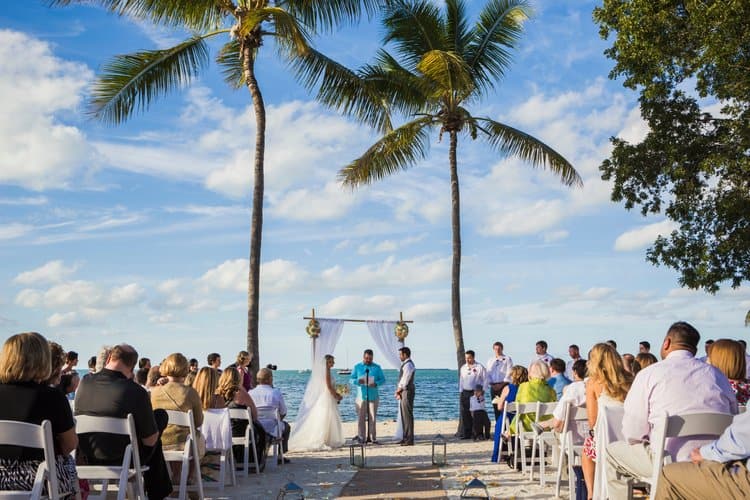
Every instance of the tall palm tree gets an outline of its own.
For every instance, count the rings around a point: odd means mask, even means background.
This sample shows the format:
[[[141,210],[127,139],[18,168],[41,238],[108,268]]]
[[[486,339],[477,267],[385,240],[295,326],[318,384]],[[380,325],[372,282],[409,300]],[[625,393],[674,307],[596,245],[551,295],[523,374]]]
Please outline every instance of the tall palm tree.
[[[261,243],[263,216],[265,134],[266,123],[265,104],[256,76],[255,67],[258,52],[265,38],[272,38],[283,56],[293,59],[303,57],[309,51],[308,32],[317,29],[332,29],[340,23],[355,21],[362,13],[373,14],[378,4],[377,0],[226,0],[93,0],[111,12],[186,30],[195,34],[174,47],[115,56],[103,69],[93,87],[90,111],[94,118],[109,124],[120,124],[137,112],[147,109],[153,100],[188,85],[190,81],[208,66],[209,54],[208,39],[222,35],[231,37],[218,52],[216,59],[229,83],[238,88],[246,86],[252,99],[256,122],[248,286],[247,349],[254,355],[250,367],[255,372],[259,365],[259,339],[258,335]],[[90,4],[92,0],[50,0],[53,5]]]
[[[295,63],[295,70],[309,88],[317,87],[320,101],[380,130],[384,135],[358,158],[339,171],[343,185],[354,187],[370,183],[410,167],[427,156],[431,131],[438,130],[441,138],[446,133],[449,138],[449,163],[452,207],[452,273],[451,286],[452,322],[458,367],[463,364],[465,353],[461,320],[460,293],[461,239],[457,149],[459,136],[483,140],[503,156],[516,156],[534,166],[548,169],[567,186],[580,186],[583,182],[575,169],[563,156],[541,141],[518,129],[487,117],[472,115],[466,105],[477,102],[493,90],[509,68],[512,52],[521,36],[523,22],[529,17],[530,9],[526,0],[490,0],[483,6],[476,22],[471,26],[464,0],[446,0],[443,11],[430,0],[393,0],[384,7],[384,46],[393,45],[395,55],[385,49],[379,50],[373,63],[352,71],[312,49]],[[391,120],[395,113],[410,120],[394,129]]]

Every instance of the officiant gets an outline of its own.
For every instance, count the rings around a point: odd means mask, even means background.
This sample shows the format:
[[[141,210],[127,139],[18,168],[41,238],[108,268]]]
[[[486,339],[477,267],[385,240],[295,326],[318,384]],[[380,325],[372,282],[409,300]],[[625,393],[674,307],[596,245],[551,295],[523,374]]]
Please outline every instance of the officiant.
[[[371,442],[375,444],[379,444],[376,438],[376,417],[379,400],[379,394],[378,387],[385,383],[385,378],[381,367],[373,362],[374,352],[370,349],[366,349],[363,354],[363,361],[354,366],[350,379],[352,384],[358,386],[355,402],[358,414],[358,438],[360,442]]]

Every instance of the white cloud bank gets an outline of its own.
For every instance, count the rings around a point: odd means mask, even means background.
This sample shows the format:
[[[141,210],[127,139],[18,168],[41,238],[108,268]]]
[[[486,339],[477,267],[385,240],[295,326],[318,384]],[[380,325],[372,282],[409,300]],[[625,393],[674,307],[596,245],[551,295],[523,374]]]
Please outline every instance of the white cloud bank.
[[[642,249],[653,243],[658,236],[667,236],[678,227],[676,223],[668,219],[658,222],[627,231],[619,236],[615,241],[614,250],[624,252]]]

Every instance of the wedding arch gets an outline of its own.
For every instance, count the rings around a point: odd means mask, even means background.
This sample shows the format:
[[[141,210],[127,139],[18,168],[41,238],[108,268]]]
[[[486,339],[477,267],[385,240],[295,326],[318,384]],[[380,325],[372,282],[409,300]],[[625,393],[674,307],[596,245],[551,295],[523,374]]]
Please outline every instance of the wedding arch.
[[[398,349],[405,346],[404,342],[409,332],[408,324],[414,321],[403,319],[403,313],[399,314],[399,321],[332,318],[317,318],[313,308],[311,316],[302,318],[309,321],[306,327],[307,334],[311,340],[311,352],[313,375],[308,382],[299,410],[298,415],[306,415],[319,396],[321,380],[317,380],[318,368],[324,365],[323,359],[325,355],[333,353],[343,331],[344,324],[348,322],[365,323],[375,344],[385,360],[393,369],[400,369],[401,363]],[[401,439],[401,414],[397,413],[396,439]]]

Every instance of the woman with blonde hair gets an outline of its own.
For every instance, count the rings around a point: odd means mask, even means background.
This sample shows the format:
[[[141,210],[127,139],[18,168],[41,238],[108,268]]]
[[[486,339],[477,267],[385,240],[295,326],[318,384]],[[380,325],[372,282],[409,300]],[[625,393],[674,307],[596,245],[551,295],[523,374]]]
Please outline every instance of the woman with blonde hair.
[[[234,370],[229,369],[223,371],[220,377],[216,392],[225,402],[226,407],[232,409],[244,409],[249,408],[251,413],[252,421],[255,437],[257,455],[262,468],[264,465],[264,455],[266,448],[266,433],[262,426],[258,421],[257,409],[252,399],[248,393],[242,386],[241,376],[238,370]],[[232,437],[244,437],[248,423],[247,420],[236,419],[232,419]],[[233,446],[233,451],[235,459],[235,463],[239,464],[244,462],[244,451],[241,445]]]
[[[607,343],[598,343],[593,346],[590,352],[588,362],[588,379],[586,385],[586,406],[590,433],[584,442],[582,458],[582,467],[589,499],[593,497],[596,455],[593,433],[597,420],[599,405],[615,405],[622,406],[633,380],[633,376],[625,370],[622,359],[614,347]]]
[[[199,371],[195,378],[194,382],[192,386],[198,394],[202,405],[203,410],[215,408],[224,408],[225,404],[224,398],[220,396],[217,392],[219,385],[219,375],[216,369],[209,367],[202,367]]]
[[[728,339],[721,339],[714,342],[711,348],[711,353],[707,362],[721,371],[729,380],[731,386],[736,396],[738,404],[745,406],[750,398],[750,385],[746,377],[746,364],[745,349],[740,342]]]
[[[74,492],[77,484],[77,477],[74,462],[66,459],[78,444],[72,412],[68,401],[59,389],[48,386],[52,371],[53,363],[49,344],[43,336],[35,332],[15,334],[6,340],[0,353],[0,400],[7,403],[0,405],[0,419],[40,425],[45,419],[51,423],[56,459],[54,466],[59,482],[60,492]],[[31,490],[40,463],[44,461],[43,450],[12,446],[1,446],[0,451],[0,490]]]
[[[492,403],[496,405],[501,414],[496,420],[495,424],[494,443],[491,461],[498,462],[501,435],[503,426],[502,418],[503,412],[507,403],[515,402],[518,388],[521,384],[528,381],[528,371],[524,366],[516,365],[511,368],[509,376],[512,381],[503,388],[500,394],[493,399]],[[507,413],[507,419],[512,420],[515,415],[514,413]]]
[[[187,359],[180,353],[172,353],[159,366],[160,375],[167,378],[167,383],[163,385],[156,385],[151,388],[151,400],[153,409],[174,410],[184,412],[192,410],[195,426],[200,427],[203,423],[203,407],[200,396],[193,387],[184,385],[184,380],[188,373],[189,367]],[[170,424],[164,429],[161,439],[164,450],[182,450],[189,434],[189,428]],[[199,447],[205,449],[205,445],[199,442]]]

